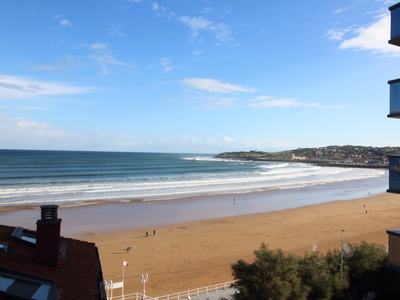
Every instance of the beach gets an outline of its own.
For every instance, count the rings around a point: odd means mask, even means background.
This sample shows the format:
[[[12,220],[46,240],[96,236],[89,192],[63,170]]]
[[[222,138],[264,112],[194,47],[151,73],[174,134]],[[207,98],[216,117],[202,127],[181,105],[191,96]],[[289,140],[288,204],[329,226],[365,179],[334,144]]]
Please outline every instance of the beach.
[[[387,245],[387,237],[386,230],[400,227],[400,195],[385,193],[388,177],[379,177],[363,180],[353,180],[306,187],[280,190],[269,190],[258,192],[195,197],[164,201],[136,201],[120,203],[107,203],[59,208],[59,217],[62,218],[61,235],[94,242],[99,250],[104,279],[118,282],[122,280],[122,263],[125,259],[130,265],[124,268],[125,280],[125,294],[143,291],[140,275],[148,273],[149,277],[146,287],[146,293],[150,296],[154,297],[224,282],[232,280],[231,265],[242,259],[251,262],[254,258],[253,251],[259,248],[262,242],[274,249],[280,247],[285,251],[303,255],[305,251],[311,252],[311,246],[317,244],[317,251],[325,252],[329,249],[340,248],[341,229],[345,230],[345,241],[352,243],[359,243],[364,240]],[[40,209],[0,211],[1,224],[36,229],[36,221],[40,216]],[[132,247],[128,253],[126,247]],[[118,295],[119,291],[115,291],[113,295]]]
[[[95,242],[99,249],[105,280],[111,279],[115,282],[121,281],[123,260],[129,261],[129,266],[125,268],[125,293],[142,292],[142,286],[139,275],[148,273],[149,277],[146,287],[147,295],[154,297],[224,282],[232,280],[231,265],[241,259],[250,262],[254,259],[253,251],[265,243],[272,249],[281,248],[285,251],[301,255],[305,252],[311,252],[311,246],[317,243],[317,251],[325,253],[330,249],[340,249],[341,229],[347,230],[344,234],[345,241],[353,243],[364,241],[387,245],[387,237],[386,230],[400,227],[400,195],[386,193],[378,195],[354,200],[332,202],[287,210],[213,219],[169,225],[127,229],[102,233],[88,232],[81,235],[81,239],[89,240]],[[126,250],[127,246],[132,247],[128,254]]]

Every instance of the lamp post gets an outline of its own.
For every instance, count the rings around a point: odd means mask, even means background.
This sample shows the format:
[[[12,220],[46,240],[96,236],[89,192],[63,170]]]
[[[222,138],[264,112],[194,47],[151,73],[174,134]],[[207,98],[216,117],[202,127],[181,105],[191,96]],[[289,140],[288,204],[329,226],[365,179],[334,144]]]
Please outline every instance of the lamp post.
[[[341,237],[341,280],[343,280],[343,274],[342,276],[343,270],[343,232],[347,232],[346,230],[342,230]]]
[[[142,300],[145,300],[146,299],[145,290],[145,283],[147,282],[148,278],[148,274],[146,273],[145,275],[141,274],[141,281],[143,284],[143,293]]]

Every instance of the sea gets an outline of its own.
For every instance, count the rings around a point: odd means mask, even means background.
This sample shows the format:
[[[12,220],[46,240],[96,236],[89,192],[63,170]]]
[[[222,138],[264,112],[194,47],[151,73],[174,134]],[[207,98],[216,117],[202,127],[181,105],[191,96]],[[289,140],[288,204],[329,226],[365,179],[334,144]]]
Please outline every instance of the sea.
[[[301,163],[241,161],[214,158],[215,154],[136,153],[108,152],[15,150],[0,150],[0,208],[35,206],[49,204],[56,204],[60,206],[73,206],[104,202],[155,201],[178,199],[188,197],[227,194],[239,194],[258,191],[297,188],[360,179],[384,177],[385,171],[380,169],[324,167]]]

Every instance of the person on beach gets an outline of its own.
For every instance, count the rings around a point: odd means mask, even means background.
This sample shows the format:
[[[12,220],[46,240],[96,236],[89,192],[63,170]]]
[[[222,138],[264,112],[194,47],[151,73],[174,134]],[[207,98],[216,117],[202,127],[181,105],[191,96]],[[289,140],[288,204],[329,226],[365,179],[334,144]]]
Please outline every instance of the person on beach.
[[[146,230],[146,237],[148,237],[148,232]]]
[[[155,236],[155,230],[153,230],[153,236]]]
[[[128,246],[126,250],[127,252],[127,254],[130,250],[132,248]]]

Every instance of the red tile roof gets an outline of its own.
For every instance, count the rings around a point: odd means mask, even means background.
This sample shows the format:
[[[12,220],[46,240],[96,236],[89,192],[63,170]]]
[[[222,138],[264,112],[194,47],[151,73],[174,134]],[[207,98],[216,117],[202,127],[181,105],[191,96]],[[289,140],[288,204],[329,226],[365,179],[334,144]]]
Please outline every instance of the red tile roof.
[[[59,293],[59,299],[83,299],[87,300],[94,299],[101,299],[99,282],[103,282],[103,278],[99,256],[95,244],[70,238],[60,237],[61,242],[66,245],[65,257],[59,259],[59,267],[55,268],[35,263],[34,261],[35,255],[35,247],[23,244],[17,241],[12,241],[8,239],[15,229],[15,227],[0,225],[0,243],[6,243],[11,251],[0,251],[0,266],[22,272],[52,280],[56,282],[57,293]],[[0,294],[0,299],[4,299]]]

